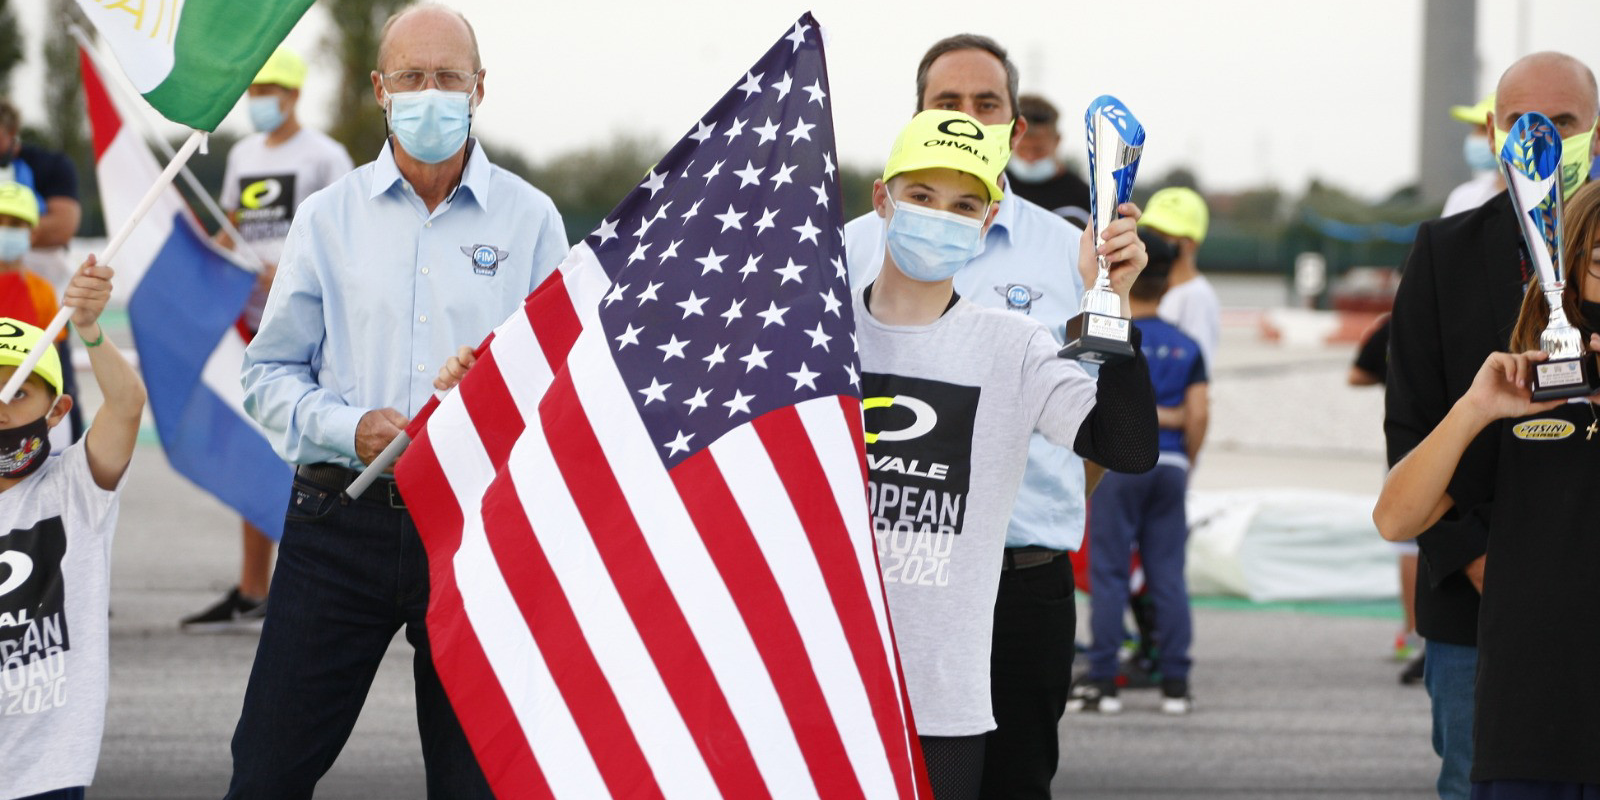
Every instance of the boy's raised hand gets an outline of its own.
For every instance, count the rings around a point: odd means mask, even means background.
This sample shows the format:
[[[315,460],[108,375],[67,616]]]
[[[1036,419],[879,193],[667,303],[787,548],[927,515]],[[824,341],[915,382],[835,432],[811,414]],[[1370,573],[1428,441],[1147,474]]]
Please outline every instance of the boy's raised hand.
[[[111,296],[111,279],[115,273],[111,267],[98,264],[95,256],[91,254],[78,269],[69,283],[65,293],[65,304],[73,309],[71,320],[80,333],[94,325],[105,308]]]

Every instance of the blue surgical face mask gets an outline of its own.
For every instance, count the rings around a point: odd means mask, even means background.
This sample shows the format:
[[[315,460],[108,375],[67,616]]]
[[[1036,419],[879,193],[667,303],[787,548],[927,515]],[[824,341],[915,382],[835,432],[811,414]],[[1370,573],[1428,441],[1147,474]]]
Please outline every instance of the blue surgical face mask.
[[[14,262],[20,260],[29,250],[31,246],[31,229],[24,227],[0,227],[0,262]]]
[[[937,282],[950,278],[985,249],[983,220],[987,218],[987,207],[983,217],[976,219],[913,205],[900,206],[889,196],[888,201],[893,212],[886,223],[886,244],[890,255],[901,272],[912,279],[924,282]]]
[[[1463,157],[1470,169],[1475,172],[1496,171],[1498,167],[1498,160],[1490,145],[1487,137],[1483,135],[1472,133],[1465,138],[1463,145]]]
[[[471,123],[470,94],[462,92],[446,92],[436,89],[428,89],[416,92],[389,93],[389,124],[400,144],[410,156],[422,162],[431,164],[443,162],[458,152],[466,141]]]
[[[247,108],[252,125],[255,130],[262,133],[271,133],[280,127],[286,119],[287,115],[283,112],[279,98],[275,94],[248,98]]]
[[[1022,182],[1031,183],[1041,183],[1055,177],[1057,170],[1057,166],[1053,158],[1049,157],[1043,158],[1036,161],[1027,161],[1014,155],[1006,164],[1006,171]]]

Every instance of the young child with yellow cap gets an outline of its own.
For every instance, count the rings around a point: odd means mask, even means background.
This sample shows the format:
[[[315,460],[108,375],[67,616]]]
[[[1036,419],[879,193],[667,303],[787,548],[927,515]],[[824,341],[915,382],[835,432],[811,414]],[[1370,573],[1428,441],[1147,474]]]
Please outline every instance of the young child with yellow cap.
[[[49,430],[62,422],[75,400],[63,391],[63,366],[53,347],[47,350],[10,403],[0,405],[0,704],[0,753],[6,754],[0,774],[0,798],[82,798],[96,768],[104,724],[108,677],[109,556],[121,489],[135,445],[146,395],[142,380],[97,323],[110,295],[112,271],[90,257],[70,280],[65,297],[104,399],[83,439],[50,458]],[[16,319],[0,317],[0,382],[8,380],[43,334],[39,328]]]
[[[20,320],[36,326],[46,325],[58,310],[54,288],[43,278],[25,267],[23,261],[30,248],[32,230],[38,224],[40,204],[36,195],[29,187],[15,182],[0,182],[0,315]]]
[[[977,797],[986,731],[995,728],[990,706],[990,647],[995,599],[1004,555],[1004,536],[1034,430],[1111,470],[1142,473],[1155,466],[1158,426],[1149,374],[1134,330],[1135,359],[1101,368],[1097,382],[1077,362],[1057,357],[1058,346],[1046,327],[1027,316],[976,306],[955,294],[951,278],[978,254],[1004,194],[997,182],[1009,156],[1005,127],[986,127],[959,111],[929,110],[918,114],[899,135],[872,199],[886,226],[884,265],[876,280],[854,297],[869,468],[869,503],[897,644],[936,800]],[[1086,286],[1094,280],[1098,253],[1111,262],[1111,283],[1127,310],[1129,287],[1147,260],[1134,226],[1140,211],[1126,203],[1097,246],[1086,233],[1081,241],[1079,262]]]

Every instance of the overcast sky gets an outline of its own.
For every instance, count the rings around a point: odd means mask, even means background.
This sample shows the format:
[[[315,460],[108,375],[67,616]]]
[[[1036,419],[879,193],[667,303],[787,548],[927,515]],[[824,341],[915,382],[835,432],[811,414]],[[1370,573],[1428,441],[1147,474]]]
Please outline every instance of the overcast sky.
[[[913,106],[915,65],[927,46],[944,35],[966,31],[990,34],[1010,49],[1022,72],[1022,90],[1045,94],[1064,110],[1067,153],[1083,161],[1082,110],[1099,93],[1116,94],[1141,120],[1149,133],[1140,174],[1157,176],[1180,164],[1195,169],[1205,189],[1228,190],[1274,183],[1296,192],[1316,176],[1369,196],[1381,195],[1416,176],[1422,0],[1342,0],[1314,3],[1267,0],[1021,1],[1008,4],[935,0],[823,0],[805,3],[620,0],[568,3],[454,0],[476,27],[487,71],[485,100],[477,124],[486,137],[542,161],[619,132],[647,132],[665,144],[683,133],[807,7],[826,28],[834,119],[842,161],[876,169]],[[1477,94],[1485,93],[1522,48],[1562,50],[1600,67],[1600,3],[1595,0],[1479,0]],[[287,40],[314,65],[301,105],[302,121],[319,126],[329,118],[330,85],[315,73],[332,76],[333,55],[322,43],[330,22],[315,6]],[[39,114],[43,0],[11,3],[21,16],[30,62],[13,74],[13,92],[26,117]],[[247,130],[242,105],[224,122],[224,129]],[[1439,144],[1458,151],[1459,139]],[[358,164],[376,154],[353,154]]]

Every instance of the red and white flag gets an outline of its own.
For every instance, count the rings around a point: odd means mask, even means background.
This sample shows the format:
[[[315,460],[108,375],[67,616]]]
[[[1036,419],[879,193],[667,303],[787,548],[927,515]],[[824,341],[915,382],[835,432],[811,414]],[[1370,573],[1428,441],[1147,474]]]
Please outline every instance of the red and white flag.
[[[428,553],[433,587],[428,622],[435,664],[493,790],[501,797],[908,798],[929,796],[889,624],[868,515],[858,371],[843,250],[828,84],[819,32],[808,13],[718,102],[480,350],[479,359],[455,393],[420,414],[396,473]]]

